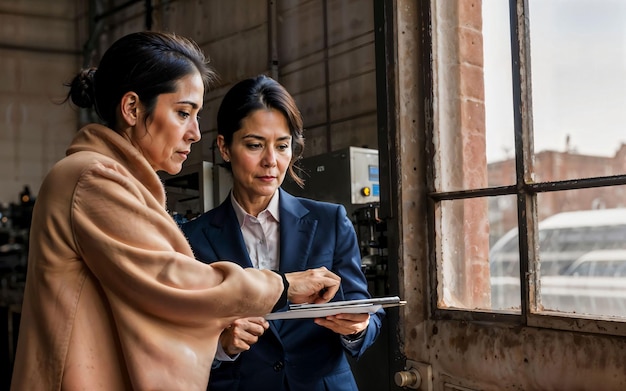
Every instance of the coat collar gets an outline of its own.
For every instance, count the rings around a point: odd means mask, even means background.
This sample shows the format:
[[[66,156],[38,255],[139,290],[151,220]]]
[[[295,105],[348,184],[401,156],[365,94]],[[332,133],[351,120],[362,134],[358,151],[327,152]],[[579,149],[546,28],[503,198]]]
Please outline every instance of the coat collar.
[[[66,155],[69,155],[80,152],[94,152],[108,157],[114,160],[124,167],[139,181],[148,189],[159,203],[165,208],[166,204],[166,199],[164,187],[158,175],[140,151],[130,143],[130,141],[111,129],[102,125],[93,123],[86,125],[75,135],[73,140],[66,151]]]

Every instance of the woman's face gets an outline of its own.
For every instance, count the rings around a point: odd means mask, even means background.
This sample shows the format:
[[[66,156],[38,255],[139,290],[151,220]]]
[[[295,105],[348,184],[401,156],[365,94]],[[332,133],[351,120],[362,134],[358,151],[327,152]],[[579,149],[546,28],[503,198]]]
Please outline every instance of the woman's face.
[[[180,172],[183,164],[191,150],[191,145],[201,139],[198,121],[198,114],[202,107],[203,102],[204,86],[201,76],[198,72],[181,78],[177,83],[177,88],[175,92],[158,95],[152,117],[145,121],[145,116],[139,114],[137,123],[130,135],[132,141],[142,152],[155,171],[161,170],[173,175]],[[138,111],[141,111],[141,104]]]
[[[261,109],[253,112],[242,120],[242,127],[233,134],[233,140],[231,146],[225,146],[223,135],[218,135],[218,144],[223,160],[231,162],[233,178],[233,192],[238,202],[245,208],[249,203],[260,204],[267,204],[284,179],[291,160],[292,154],[291,144],[292,138],[285,116],[279,111],[272,109]]]

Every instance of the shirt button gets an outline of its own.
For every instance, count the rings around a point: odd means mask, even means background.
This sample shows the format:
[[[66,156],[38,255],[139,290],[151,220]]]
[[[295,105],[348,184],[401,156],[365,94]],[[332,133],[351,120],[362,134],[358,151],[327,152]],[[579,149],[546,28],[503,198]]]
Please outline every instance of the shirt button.
[[[274,371],[278,372],[283,369],[284,365],[282,361],[278,361],[274,363],[273,367]]]

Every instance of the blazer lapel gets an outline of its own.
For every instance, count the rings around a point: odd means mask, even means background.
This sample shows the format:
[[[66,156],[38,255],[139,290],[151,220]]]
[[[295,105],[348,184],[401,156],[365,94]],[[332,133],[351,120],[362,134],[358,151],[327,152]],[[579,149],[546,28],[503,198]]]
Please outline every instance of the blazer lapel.
[[[302,205],[297,199],[280,188],[280,199],[279,203],[280,215],[280,271],[285,272],[298,271],[305,270],[310,253],[312,243],[317,224],[317,220],[309,216],[309,210]]]
[[[208,240],[216,251],[216,254],[220,260],[228,260],[238,264],[243,267],[252,267],[252,263],[246,250],[246,248],[236,215],[232,206],[229,195],[224,202],[217,207],[215,213],[208,226],[204,228],[204,233]]]

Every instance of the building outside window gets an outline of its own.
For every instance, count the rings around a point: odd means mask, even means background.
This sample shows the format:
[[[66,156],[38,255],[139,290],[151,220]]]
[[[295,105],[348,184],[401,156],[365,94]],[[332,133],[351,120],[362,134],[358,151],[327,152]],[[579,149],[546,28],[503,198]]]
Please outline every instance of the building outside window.
[[[612,0],[586,1],[531,0],[519,1],[484,0],[458,3],[458,8],[442,6],[442,2],[432,2],[432,70],[433,110],[430,197],[434,216],[433,263],[437,272],[436,312],[450,316],[450,310],[464,317],[497,316],[543,327],[603,331],[603,321],[622,324],[608,333],[626,334],[626,265],[626,121],[626,45],[623,41],[626,18],[626,3]]]

